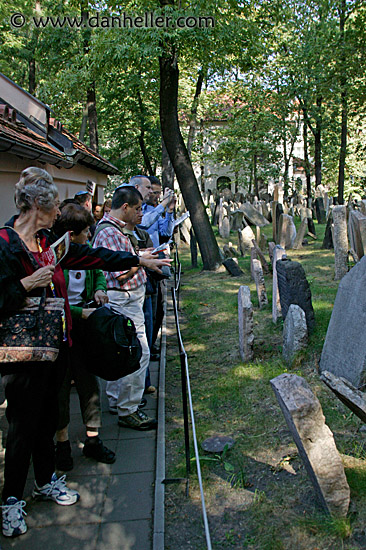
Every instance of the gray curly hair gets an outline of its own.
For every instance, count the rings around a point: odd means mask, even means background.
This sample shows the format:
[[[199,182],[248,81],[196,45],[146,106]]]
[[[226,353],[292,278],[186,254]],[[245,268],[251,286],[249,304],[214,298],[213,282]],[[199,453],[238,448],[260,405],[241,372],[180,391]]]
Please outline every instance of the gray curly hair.
[[[29,167],[22,171],[19,180],[15,187],[15,203],[20,212],[25,212],[32,209],[36,204],[44,210],[49,211],[54,207],[58,196],[58,190],[51,175],[45,170],[35,167]]]

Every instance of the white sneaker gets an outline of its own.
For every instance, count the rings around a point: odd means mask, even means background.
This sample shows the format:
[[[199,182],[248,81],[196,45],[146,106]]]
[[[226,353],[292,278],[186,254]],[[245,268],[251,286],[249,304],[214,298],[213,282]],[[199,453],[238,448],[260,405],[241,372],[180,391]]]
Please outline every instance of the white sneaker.
[[[81,498],[78,492],[67,487],[65,480],[66,476],[64,475],[59,478],[58,479],[55,473],[51,477],[51,482],[47,484],[42,487],[38,487],[37,483],[35,482],[34,488],[32,493],[32,497],[38,500],[52,500],[60,505],[71,505],[77,502]]]
[[[23,508],[24,508],[26,504],[24,500],[19,500],[14,497],[8,497],[6,504],[1,506],[2,510],[2,520],[3,518],[2,529],[3,535],[7,537],[15,537],[24,534],[27,530],[27,526],[23,516],[27,515]]]

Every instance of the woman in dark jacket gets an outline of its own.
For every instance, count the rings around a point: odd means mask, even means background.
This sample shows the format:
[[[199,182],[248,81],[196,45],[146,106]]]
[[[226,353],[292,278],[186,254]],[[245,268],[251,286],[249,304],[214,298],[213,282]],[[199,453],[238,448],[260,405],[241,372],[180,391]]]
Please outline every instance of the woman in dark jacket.
[[[7,401],[6,415],[9,425],[5,457],[4,484],[2,497],[3,535],[10,537],[26,533],[27,528],[24,518],[24,502],[22,498],[31,458],[33,462],[35,481],[32,496],[37,499],[51,500],[61,505],[71,505],[79,500],[79,493],[66,487],[65,476],[57,478],[54,472],[55,462],[53,437],[57,428],[58,412],[57,394],[64,377],[67,361],[67,351],[70,344],[71,317],[63,269],[99,269],[114,271],[125,270],[140,264],[158,270],[160,266],[168,264],[166,260],[155,260],[150,256],[138,257],[122,252],[115,252],[102,248],[93,249],[86,245],[70,244],[69,252],[58,265],[48,265],[47,251],[54,240],[49,230],[60,213],[58,191],[51,176],[42,169],[31,167],[23,171],[16,186],[15,201],[20,213],[12,218],[0,232],[0,315],[6,317],[7,312],[21,308],[27,296],[40,296],[47,287],[47,295],[65,298],[64,341],[56,362],[22,363],[1,366],[3,384]]]

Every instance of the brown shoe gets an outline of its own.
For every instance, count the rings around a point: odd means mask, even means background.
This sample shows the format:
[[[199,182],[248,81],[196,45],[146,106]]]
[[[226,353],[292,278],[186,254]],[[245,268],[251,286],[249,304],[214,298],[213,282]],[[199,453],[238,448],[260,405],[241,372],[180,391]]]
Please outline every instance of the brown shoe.
[[[149,417],[141,410],[137,409],[135,412],[127,416],[119,417],[118,422],[119,427],[126,427],[137,430],[147,430],[156,429],[158,424],[157,420]]]

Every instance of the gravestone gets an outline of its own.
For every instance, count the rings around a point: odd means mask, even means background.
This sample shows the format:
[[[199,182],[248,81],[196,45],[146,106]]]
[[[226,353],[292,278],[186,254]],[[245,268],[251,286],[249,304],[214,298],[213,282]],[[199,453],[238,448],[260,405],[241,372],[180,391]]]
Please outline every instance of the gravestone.
[[[231,276],[236,277],[238,277],[244,274],[242,270],[240,268],[238,264],[238,262],[236,258],[229,258],[227,259],[226,259],[222,262],[224,266]]]
[[[223,198],[221,197],[219,202],[218,217],[218,225],[219,233],[222,229],[222,223],[224,211],[223,210]]]
[[[254,260],[258,260],[258,255],[256,250],[253,246],[250,250],[251,256],[251,276],[253,280],[255,280],[254,276],[253,261]]]
[[[348,249],[347,227],[346,218],[346,205],[338,205],[333,208],[333,220],[334,224],[333,231],[333,240],[335,256],[335,280],[340,280],[347,273]]]
[[[248,249],[252,248],[252,240],[256,238],[250,226],[247,226],[243,229],[238,231],[239,249],[243,257],[245,255]]]
[[[253,225],[261,227],[268,225],[269,225],[269,223],[267,219],[251,204],[248,202],[243,203],[240,208],[243,212],[245,217],[251,225]]]
[[[354,386],[359,389],[364,385],[366,378],[366,348],[362,332],[366,324],[366,255],[342,278],[339,285],[322,352],[320,364],[321,371],[328,371],[339,377],[345,378]]]
[[[283,208],[282,204],[276,203],[275,215],[276,223],[276,243],[279,244],[279,240],[280,236],[279,231],[280,218],[283,213]]]
[[[281,308],[279,292],[278,286],[277,271],[276,266],[277,260],[279,260],[286,256],[286,251],[277,244],[273,249],[273,259],[272,264],[273,268],[272,289],[272,319],[274,323],[278,323],[277,322],[278,317],[281,312]]]
[[[225,239],[229,238],[230,234],[230,222],[229,217],[225,214],[223,217],[221,225],[221,228],[219,225],[219,230],[220,236],[224,239]]]
[[[268,274],[269,272],[269,267],[264,255],[262,251],[254,239],[252,239],[252,247],[256,250],[257,256],[259,259],[261,263],[262,267],[264,273]]]
[[[223,247],[223,253],[225,258],[233,258],[235,256],[232,252],[230,248],[226,243]]]
[[[243,226],[243,222],[244,212],[238,209],[239,210],[234,210],[231,214],[230,223],[231,229],[235,231],[242,228]]]
[[[366,216],[357,210],[351,210],[349,213],[349,219],[348,223],[350,246],[353,250],[354,249],[359,259],[364,256],[366,245]]]
[[[242,360],[246,362],[253,360],[253,345],[254,341],[253,324],[253,309],[250,297],[250,290],[248,286],[240,286],[238,294],[238,309],[239,331],[239,349]]]
[[[253,271],[253,275],[256,286],[257,293],[259,305],[260,310],[267,305],[268,305],[268,301],[262,269],[260,261],[257,259],[252,259]]]
[[[190,246],[190,230],[192,226],[191,223],[188,218],[187,219],[183,221],[183,222],[180,226],[180,232],[184,242]]]
[[[322,246],[323,249],[332,249],[333,247],[332,225],[333,221],[332,210],[330,208],[328,215],[325,232],[323,241]]]
[[[293,249],[297,250],[302,248],[302,243],[304,239],[308,229],[307,218],[304,218],[301,223],[295,239],[293,245]]]
[[[288,426],[291,432],[318,498],[325,511],[336,517],[346,517],[350,501],[350,491],[345,474],[341,458],[336,447],[332,433],[326,424],[320,403],[313,393],[308,383],[302,378],[293,374],[284,373],[270,381]]]
[[[190,231],[190,244],[191,260],[191,264],[193,268],[196,268],[198,264],[197,260],[198,260],[197,240],[194,233],[193,226]]]
[[[294,304],[291,304],[288,310],[283,329],[283,357],[287,363],[291,363],[297,353],[306,347],[308,342],[308,334],[305,313],[300,307]]]
[[[328,371],[323,371],[320,376],[321,379],[347,407],[365,423],[366,423],[366,398],[365,393],[354,387],[349,381],[344,378],[338,378]]]
[[[272,266],[273,264],[273,252],[275,247],[280,245],[277,245],[272,241],[268,243],[268,248],[269,256]]]
[[[275,243],[278,241],[276,241],[277,237],[277,227],[276,225],[277,221],[276,217],[277,201],[272,201],[270,205],[271,207],[272,230],[272,238]]]
[[[281,214],[279,219],[278,234],[278,238],[280,246],[281,246],[287,250],[292,248],[294,241],[296,237],[296,229],[292,217],[286,214]]]
[[[318,224],[322,224],[326,223],[326,212],[324,206],[324,201],[322,197],[317,197],[315,200],[316,217],[317,219]]]
[[[282,316],[285,321],[290,304],[295,304],[301,307],[305,313],[309,333],[315,327],[315,321],[314,312],[311,299],[311,291],[302,266],[300,263],[286,258],[276,261],[276,266]]]

